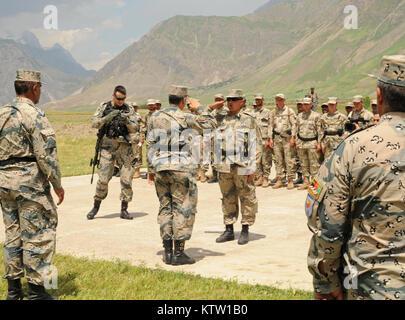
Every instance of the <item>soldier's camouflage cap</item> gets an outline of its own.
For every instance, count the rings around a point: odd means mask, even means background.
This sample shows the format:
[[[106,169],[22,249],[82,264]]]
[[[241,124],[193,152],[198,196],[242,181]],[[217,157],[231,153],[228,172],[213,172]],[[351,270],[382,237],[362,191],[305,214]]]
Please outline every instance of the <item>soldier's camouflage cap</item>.
[[[256,94],[254,98],[256,101],[256,99],[260,99],[260,100],[264,99],[264,95],[260,93],[258,94]]]
[[[45,83],[41,81],[41,72],[37,71],[24,70],[20,69],[16,71],[16,77],[15,81],[20,81],[35,82],[43,84],[45,84]]]
[[[229,94],[228,93],[227,99],[230,98],[245,98],[245,95],[243,94],[243,90],[239,89],[232,89]]]
[[[333,105],[337,104],[338,98],[336,97],[329,97],[328,99],[328,103],[326,104],[333,104]]]
[[[139,107],[139,105],[135,102],[133,102],[129,104],[133,107]]]
[[[285,95],[281,93],[278,94],[274,97],[276,98],[280,98],[284,100],[285,100]]]
[[[351,107],[349,108],[354,108],[354,104],[352,102],[348,102],[346,105],[346,108]]]
[[[405,55],[394,55],[392,56],[383,56],[381,63],[381,72],[379,76],[373,75],[368,75],[377,79],[381,82],[401,87],[405,87]]]
[[[161,104],[161,101],[159,100],[155,100],[156,105],[157,104]]]
[[[378,105],[377,100],[372,100],[371,103],[371,105],[377,105],[377,103]]]
[[[221,99],[225,100],[225,98],[223,94],[217,94],[213,97],[216,99]]]
[[[303,104],[306,105],[311,104],[312,106],[312,99],[310,98],[304,98],[303,100]]]
[[[297,106],[299,104],[303,104],[303,99],[297,99],[296,102]]]
[[[321,108],[328,108],[328,103],[323,103],[321,106]]]
[[[188,97],[188,87],[175,85],[172,85],[171,88],[170,93],[168,94],[180,97]]]
[[[357,97],[356,95],[353,99],[354,104],[355,103],[359,103],[363,101],[363,96],[359,95]]]
[[[155,99],[148,99],[147,101],[147,105],[155,105],[157,103]]]

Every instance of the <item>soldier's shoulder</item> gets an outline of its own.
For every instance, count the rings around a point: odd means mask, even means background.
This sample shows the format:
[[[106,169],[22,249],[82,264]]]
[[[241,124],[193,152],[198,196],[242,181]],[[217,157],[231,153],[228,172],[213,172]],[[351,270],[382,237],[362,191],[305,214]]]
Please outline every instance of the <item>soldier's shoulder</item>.
[[[370,134],[374,132],[373,131],[377,130],[377,126],[375,125],[368,125],[370,126],[363,127],[357,130],[350,134],[345,138],[343,142],[348,142],[353,145],[356,144],[361,143],[365,141],[369,141],[370,139]]]

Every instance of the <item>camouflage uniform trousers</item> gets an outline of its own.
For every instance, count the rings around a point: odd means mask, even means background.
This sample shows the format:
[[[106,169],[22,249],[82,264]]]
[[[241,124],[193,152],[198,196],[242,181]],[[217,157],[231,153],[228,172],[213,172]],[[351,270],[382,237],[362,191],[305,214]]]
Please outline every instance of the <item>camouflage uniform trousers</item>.
[[[268,178],[270,176],[273,162],[273,149],[269,148],[268,149],[264,148],[263,149],[263,151],[262,156],[258,165],[256,172],[256,176],[257,178],[262,177]],[[268,140],[263,140],[263,146],[267,143]]]
[[[298,153],[300,161],[302,168],[302,173],[304,178],[308,178],[310,181],[310,178],[316,176],[320,168],[320,160],[321,154],[317,152],[316,153],[316,149],[298,149]]]
[[[160,232],[162,240],[174,240],[185,241],[191,239],[197,209],[198,191],[195,178],[192,172],[168,171],[162,171],[155,174],[155,184],[156,192],[160,202],[160,207],[158,217],[158,223],[160,226]]]
[[[342,142],[343,138],[341,137],[335,136],[337,137],[327,137],[323,143],[324,148],[325,146],[325,150],[324,159],[326,160],[340,143]]]
[[[56,210],[46,210],[40,202],[51,202],[55,208],[51,195],[37,195],[38,202],[26,199],[21,192],[2,189],[0,192],[0,198],[3,215],[3,219],[6,230],[4,248],[4,261],[6,273],[5,278],[12,280],[16,280],[24,277],[24,268],[28,282],[42,286],[45,284],[45,280],[49,274],[52,258],[55,252],[56,238],[56,229],[58,221]]]
[[[247,183],[248,176],[238,175],[238,167],[232,168],[230,173],[219,173],[219,184],[222,195],[222,208],[224,216],[224,225],[232,225],[237,222],[239,214],[239,199],[241,204],[242,224],[252,226],[255,222],[258,209],[258,202],[256,196],[256,189],[253,181],[251,185]]]
[[[120,168],[120,174],[121,190],[120,201],[131,202],[133,197],[132,183],[133,177],[135,171],[133,167],[134,159],[133,149],[129,143],[118,143],[109,144],[108,147],[103,147],[101,150],[101,157],[98,172],[99,179],[97,185],[95,199],[97,201],[101,201],[105,200],[108,194],[108,185],[113,176],[114,170],[114,164]]]
[[[133,167],[134,169],[138,169],[142,168],[143,164],[143,147],[138,145],[139,144],[136,144],[133,146],[134,150],[134,154],[135,158]]]
[[[295,148],[290,147],[290,136],[286,137],[276,136],[274,140],[274,149],[276,170],[278,178],[283,178],[286,171],[288,179],[295,179],[297,162],[296,157],[296,153]]]

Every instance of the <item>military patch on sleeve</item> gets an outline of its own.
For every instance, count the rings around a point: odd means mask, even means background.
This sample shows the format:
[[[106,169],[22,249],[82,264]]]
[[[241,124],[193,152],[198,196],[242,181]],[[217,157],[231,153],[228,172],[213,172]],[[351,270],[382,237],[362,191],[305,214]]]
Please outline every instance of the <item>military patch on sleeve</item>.
[[[323,189],[323,187],[315,177],[311,185],[308,190],[309,194],[316,200],[319,199],[321,193]]]
[[[199,121],[207,121],[207,120],[206,116],[200,116],[199,119]]]
[[[316,199],[310,194],[308,194],[305,206],[305,209],[306,215],[308,219],[311,218],[313,210],[314,205],[316,201]]]

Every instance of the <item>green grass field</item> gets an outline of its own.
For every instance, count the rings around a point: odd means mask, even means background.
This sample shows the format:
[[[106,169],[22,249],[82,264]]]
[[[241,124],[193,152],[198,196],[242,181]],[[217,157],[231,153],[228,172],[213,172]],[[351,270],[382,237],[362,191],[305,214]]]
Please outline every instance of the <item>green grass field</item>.
[[[281,290],[266,286],[241,284],[234,281],[226,281],[218,279],[206,278],[183,273],[170,272],[160,269],[152,270],[141,266],[136,267],[122,261],[111,262],[103,261],[94,261],[84,258],[75,258],[70,256],[56,255],[53,262],[58,271],[58,290],[53,290],[49,292],[63,300],[312,300],[312,293],[298,290]],[[7,281],[2,279],[0,283],[0,299],[6,299]],[[0,274],[4,274],[3,258],[1,254],[0,261]],[[22,286],[27,290],[25,279]]]

